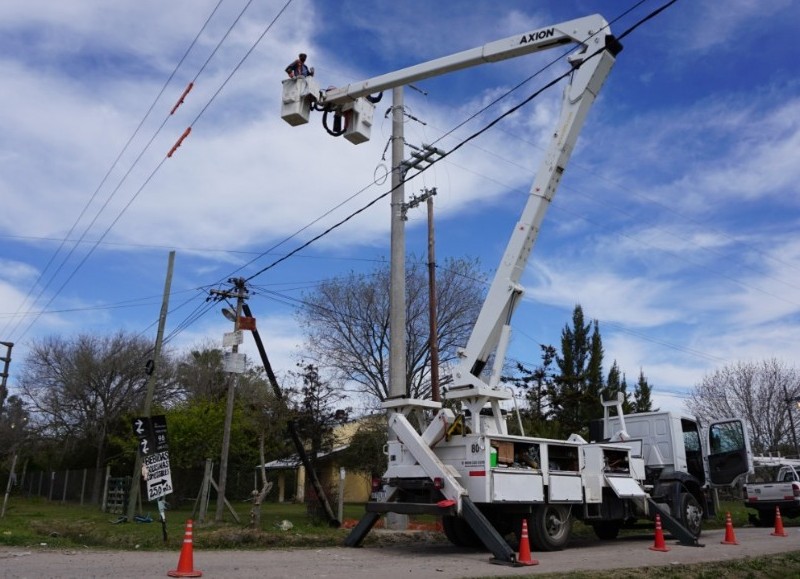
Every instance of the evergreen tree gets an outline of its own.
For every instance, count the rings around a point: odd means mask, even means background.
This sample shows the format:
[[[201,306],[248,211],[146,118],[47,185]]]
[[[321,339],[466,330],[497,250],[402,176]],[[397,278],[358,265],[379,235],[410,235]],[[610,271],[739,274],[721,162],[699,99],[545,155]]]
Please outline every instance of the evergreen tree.
[[[553,388],[553,373],[551,368],[556,356],[556,349],[549,345],[540,345],[541,351],[542,363],[532,370],[520,363],[515,363],[515,376],[504,376],[503,380],[523,391],[526,404],[520,410],[520,415],[523,431],[519,430],[519,423],[515,420],[509,421],[509,434],[523,434],[550,438],[560,436],[560,432],[556,423],[548,419],[550,412],[550,403],[549,398]]]
[[[590,335],[593,323],[585,323],[581,305],[576,305],[572,319],[572,327],[567,326],[562,330],[561,343],[561,355],[555,358],[561,373],[555,378],[551,396],[552,416],[559,425],[562,437],[574,433],[588,433],[587,412],[581,408],[585,406],[590,374],[596,372],[598,366],[590,361],[592,353],[602,352],[602,346],[599,337],[599,328],[595,327],[597,334]]]
[[[634,412],[647,412],[656,411],[659,409],[653,409],[652,406],[651,394],[652,390],[641,368],[638,381],[634,390],[634,401],[633,406]]]
[[[604,377],[603,364],[604,352],[598,320],[586,322],[582,308],[579,303],[573,310],[572,322],[562,329],[560,353],[551,346],[541,345],[543,364],[532,371],[517,362],[515,376],[502,379],[525,391],[528,404],[522,414],[525,433],[564,439],[574,432],[588,437],[588,427],[592,420],[603,418],[602,400],[616,399],[618,392],[623,395],[622,409],[625,414],[652,411],[651,390],[642,370],[632,396],[628,389],[626,378],[615,359],[608,375]],[[556,374],[552,374],[549,368],[554,360],[557,365]],[[510,423],[512,429],[516,426]]]
[[[582,397],[580,409],[581,423],[586,425],[592,420],[603,417],[603,408],[601,402],[601,395],[604,389],[603,368],[603,359],[604,353],[598,323],[595,319],[592,323],[593,329],[591,339],[591,345],[590,356],[588,362],[586,387]]]
[[[634,406],[631,401],[629,393],[627,391],[627,384],[625,375],[620,372],[616,359],[608,373],[605,389],[603,389],[603,400],[609,401],[616,399],[618,393],[622,392],[623,398],[623,413],[628,414],[634,412]]]

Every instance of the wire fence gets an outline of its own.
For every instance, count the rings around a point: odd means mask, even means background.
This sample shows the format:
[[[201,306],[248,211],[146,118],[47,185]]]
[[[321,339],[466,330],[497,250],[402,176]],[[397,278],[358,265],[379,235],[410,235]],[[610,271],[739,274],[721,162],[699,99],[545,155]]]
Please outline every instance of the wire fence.
[[[106,512],[123,512],[127,504],[132,477],[130,472],[116,472],[109,467],[104,469],[40,470],[16,472],[12,475],[8,471],[0,472],[0,490],[10,489],[11,494],[28,497],[41,497],[53,502],[87,505],[95,505]],[[166,497],[168,502],[176,507],[196,502],[201,490],[204,474],[204,468],[190,469],[177,469],[170,471],[174,491]],[[226,486],[226,496],[230,502],[241,502],[251,500],[254,489],[262,487],[258,470],[229,470]],[[285,480],[286,496],[271,492],[266,501],[294,501],[293,491],[295,482],[294,473],[288,472]],[[273,488],[278,488],[278,473],[268,473],[268,478],[273,484]],[[139,496],[146,496],[143,480]]]

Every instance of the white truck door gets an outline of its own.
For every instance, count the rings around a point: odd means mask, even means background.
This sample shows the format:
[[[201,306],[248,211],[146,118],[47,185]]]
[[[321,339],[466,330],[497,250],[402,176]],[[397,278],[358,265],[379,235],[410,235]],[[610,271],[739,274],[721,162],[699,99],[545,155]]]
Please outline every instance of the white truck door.
[[[752,463],[748,436],[742,420],[734,419],[712,423],[707,430],[707,443],[708,453],[707,460],[709,480],[712,486],[730,486],[739,476],[752,471]]]

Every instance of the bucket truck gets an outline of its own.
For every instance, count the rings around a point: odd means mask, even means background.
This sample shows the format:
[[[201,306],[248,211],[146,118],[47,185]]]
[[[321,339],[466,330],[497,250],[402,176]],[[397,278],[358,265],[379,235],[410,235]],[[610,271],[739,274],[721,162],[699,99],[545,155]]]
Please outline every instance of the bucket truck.
[[[697,544],[698,527],[686,528],[683,513],[708,514],[708,510],[684,498],[679,485],[659,503],[650,493],[655,487],[649,482],[644,440],[630,437],[617,427],[606,442],[588,443],[575,434],[565,441],[508,434],[502,403],[511,399],[510,391],[500,387],[501,371],[511,333],[511,317],[522,296],[521,278],[548,206],[552,201],[587,114],[622,49],[602,15],[593,15],[530,31],[344,87],[320,91],[313,78],[284,80],[282,116],[291,125],[307,123],[312,109],[340,118],[329,133],[340,135],[357,144],[369,138],[376,92],[480,64],[518,57],[552,48],[576,45],[567,58],[572,70],[563,92],[560,117],[474,327],[467,344],[461,351],[445,399],[451,403],[447,409],[438,402],[402,397],[388,398],[383,405],[388,415],[388,467],[382,479],[386,484],[378,499],[367,504],[366,513],[346,539],[346,546],[358,546],[383,513],[428,514],[441,515],[446,536],[456,545],[485,546],[493,553],[495,562],[516,564],[512,534],[519,534],[523,518],[527,520],[533,547],[540,550],[562,549],[567,544],[574,518],[592,524],[600,537],[608,537],[625,524],[660,513],[668,529],[686,544]],[[667,444],[682,449],[673,455],[687,457],[678,429]],[[741,423],[733,423],[740,442],[746,439]],[[707,451],[691,457],[709,466]],[[607,430],[613,427],[611,416],[606,416]],[[686,469],[684,464],[675,464],[672,471]],[[711,448],[707,442],[697,442],[703,450]],[[747,470],[746,459],[736,467]]]

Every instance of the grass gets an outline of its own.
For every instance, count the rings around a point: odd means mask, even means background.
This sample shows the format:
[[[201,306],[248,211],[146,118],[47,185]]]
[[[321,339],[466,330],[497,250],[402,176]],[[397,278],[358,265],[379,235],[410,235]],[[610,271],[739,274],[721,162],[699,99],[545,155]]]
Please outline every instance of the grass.
[[[152,523],[131,523],[113,524],[120,515],[100,512],[95,506],[79,506],[48,501],[38,497],[28,499],[12,496],[4,518],[0,520],[0,545],[13,546],[45,546],[57,548],[89,547],[118,549],[171,550],[179,549],[185,532],[185,523],[192,516],[191,507],[167,511],[167,543],[163,541],[161,523],[154,505],[150,506],[149,514],[153,519]],[[236,523],[226,509],[223,524],[214,524],[213,502],[205,524],[194,522],[193,539],[196,546],[209,549],[244,548],[281,548],[334,546],[341,545],[348,530],[331,528],[325,524],[315,523],[307,514],[304,505],[268,503],[262,506],[260,530],[249,527],[250,505],[246,503],[234,505],[242,524]],[[363,505],[345,505],[344,519],[358,519],[364,512]],[[292,523],[292,529],[282,530],[277,526],[286,519]]]
[[[83,548],[134,550],[165,550],[178,551],[181,547],[186,521],[192,516],[191,507],[167,511],[168,542],[163,541],[160,521],[153,505],[150,512],[154,523],[111,523],[119,516],[100,512],[96,507],[62,504],[41,498],[26,498],[11,496],[5,518],[0,519],[0,546],[37,547],[72,549]],[[236,524],[226,509],[224,522],[220,524],[194,524],[193,541],[198,549],[226,549],[315,548],[341,546],[349,531],[316,523],[308,516],[304,505],[267,503],[262,506],[261,529],[253,529],[248,525],[250,505],[246,502],[234,505],[242,523]],[[587,573],[571,573],[569,577],[591,579],[629,578],[722,579],[730,577],[767,578],[787,577],[787,569],[800,569],[800,551],[724,562]],[[724,528],[726,513],[730,511],[735,528],[747,524],[749,511],[739,500],[722,503],[717,519],[706,522],[705,528]],[[404,541],[411,545],[420,541],[446,542],[441,532],[413,533],[404,537],[371,533],[365,539],[365,545],[379,545],[388,540],[393,544]],[[359,519],[365,511],[362,504],[345,505],[344,519]],[[592,529],[576,522],[573,532],[578,536],[593,536]],[[431,517],[418,517],[414,522],[432,525],[436,520]],[[292,528],[284,531],[277,526],[286,519],[292,523]],[[535,573],[535,577],[555,577],[564,575]],[[798,526],[797,522],[784,519],[784,526]],[[214,520],[213,509],[206,520]]]
[[[572,572],[568,574],[556,573],[538,573],[519,577],[551,578],[568,576],[572,579],[724,579],[732,578],[765,579],[782,579],[793,576],[794,570],[800,569],[800,551],[796,551],[768,556],[740,559],[725,562],[703,563],[699,564],[650,567],[609,571]]]

